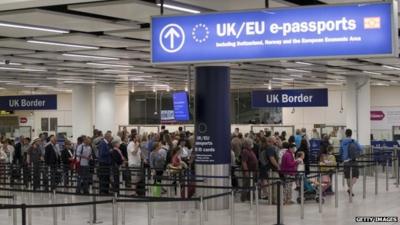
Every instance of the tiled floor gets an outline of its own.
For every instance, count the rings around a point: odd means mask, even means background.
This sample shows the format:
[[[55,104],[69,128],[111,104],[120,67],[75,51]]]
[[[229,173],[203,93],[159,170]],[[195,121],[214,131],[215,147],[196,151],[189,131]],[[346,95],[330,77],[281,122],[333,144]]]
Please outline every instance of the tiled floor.
[[[352,203],[350,205],[346,190],[342,185],[341,179],[339,179],[339,207],[336,209],[334,205],[334,196],[325,197],[325,201],[322,213],[319,213],[318,204],[312,201],[305,203],[305,215],[304,220],[300,220],[300,206],[296,204],[288,206],[284,206],[283,210],[284,218],[284,224],[289,225],[317,225],[321,224],[330,225],[340,225],[361,224],[355,222],[354,216],[400,216],[400,189],[393,186],[394,180],[390,180],[390,188],[387,193],[385,189],[385,179],[383,176],[379,178],[379,193],[377,197],[374,193],[374,177],[368,177],[367,182],[367,199],[362,199],[362,185],[361,178],[354,188],[355,196]],[[154,218],[151,224],[166,225],[173,225],[178,224],[177,203],[153,203],[154,207]],[[67,208],[65,211],[65,221],[62,217],[61,209],[58,209],[58,225],[78,225],[87,224],[89,217],[89,206],[79,206],[81,207]],[[147,217],[147,207],[146,203],[140,203],[130,204],[126,204],[126,225],[144,225],[148,224]],[[255,207],[250,211],[249,203],[241,203],[237,202],[235,205],[235,225],[250,224],[256,225]],[[191,225],[200,224],[199,212],[194,207],[194,203],[187,203],[182,203],[182,209],[186,211],[182,215],[182,225]],[[34,209],[32,225],[53,225],[53,214],[52,209]],[[269,225],[276,224],[276,206],[266,205],[263,201],[260,204],[260,214],[261,224],[265,224]],[[220,211],[209,211],[208,216],[208,220],[204,224],[226,225],[231,224],[230,215],[228,210]],[[98,220],[102,221],[102,224],[108,225],[112,225],[112,209],[110,204],[102,205],[97,207]],[[0,225],[12,225],[13,221],[7,210],[0,210]],[[44,203],[49,202],[49,195],[34,194],[35,203]],[[88,201],[91,199],[84,197],[74,197],[72,201]],[[121,217],[121,210],[119,210],[118,224],[122,224]],[[19,212],[17,218],[17,224],[21,224]],[[19,202],[22,196],[19,193]],[[400,223],[386,223],[389,224],[400,224]],[[294,198],[297,194],[294,191]]]

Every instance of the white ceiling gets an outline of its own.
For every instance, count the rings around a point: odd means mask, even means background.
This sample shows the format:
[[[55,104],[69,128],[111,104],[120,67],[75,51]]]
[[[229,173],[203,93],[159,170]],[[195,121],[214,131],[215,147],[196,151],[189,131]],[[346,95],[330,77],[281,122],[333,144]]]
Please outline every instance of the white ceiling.
[[[150,63],[150,31],[148,23],[151,16],[160,14],[160,9],[156,4],[137,0],[115,0],[111,1],[79,0],[0,0],[0,21],[25,25],[32,25],[49,28],[66,30],[70,33],[61,34],[45,31],[0,27],[0,66],[10,70],[0,69],[1,82],[0,86],[10,90],[33,91],[25,86],[39,85],[39,91],[64,91],[70,89],[76,83],[116,83],[119,89],[126,90],[134,85],[135,90],[149,90],[152,85],[169,85],[171,90],[185,88],[187,84],[188,65],[155,66]],[[300,64],[293,61],[273,61],[232,64],[231,77],[232,88],[241,88],[246,89],[265,88],[270,79],[275,87],[284,86],[318,87],[333,83],[339,85],[344,84],[346,76],[369,76],[374,84],[399,85],[396,81],[400,81],[400,71],[382,67],[382,65],[390,65],[400,67],[400,60],[396,58],[370,58],[372,59],[339,60],[307,60],[311,65]],[[175,0],[183,3],[210,10],[234,10],[260,8],[265,7],[265,0]],[[92,50],[84,49],[77,46],[60,46],[30,43],[26,40],[50,41],[64,44],[85,45],[99,48]],[[290,7],[294,5],[283,0],[270,0],[270,7]],[[320,0],[330,4],[341,3],[351,0]],[[311,71],[309,73],[288,71],[287,68]],[[180,12],[166,9],[164,14],[179,14]],[[365,70],[380,74],[365,74]],[[4,65],[6,60],[13,64]],[[2,81],[12,82],[7,84]]]

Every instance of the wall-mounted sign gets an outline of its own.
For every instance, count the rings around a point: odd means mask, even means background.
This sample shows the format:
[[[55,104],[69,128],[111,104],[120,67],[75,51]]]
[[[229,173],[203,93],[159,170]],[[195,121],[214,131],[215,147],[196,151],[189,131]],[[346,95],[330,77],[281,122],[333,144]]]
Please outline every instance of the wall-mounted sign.
[[[328,89],[289,89],[287,90],[279,90],[257,91],[252,91],[252,108],[273,107],[328,107]]]
[[[20,118],[20,123],[23,124],[27,123],[28,121],[27,117],[20,117],[19,120]]]
[[[152,63],[179,63],[245,61],[308,58],[328,58],[392,56],[397,56],[397,2],[377,2],[375,3],[356,3],[352,4],[285,8],[275,9],[261,9],[253,11],[223,12],[181,16],[163,16],[153,17],[151,26],[152,32]]]
[[[57,108],[57,95],[29,95],[27,96],[0,96],[0,109],[3,110],[56,110]]]
[[[190,119],[189,110],[188,100],[188,96],[186,92],[176,92],[174,93],[173,94],[173,98],[174,116],[176,121],[187,121]]]
[[[161,122],[169,121],[173,121],[175,120],[174,111],[172,110],[161,110],[160,115],[161,113]]]

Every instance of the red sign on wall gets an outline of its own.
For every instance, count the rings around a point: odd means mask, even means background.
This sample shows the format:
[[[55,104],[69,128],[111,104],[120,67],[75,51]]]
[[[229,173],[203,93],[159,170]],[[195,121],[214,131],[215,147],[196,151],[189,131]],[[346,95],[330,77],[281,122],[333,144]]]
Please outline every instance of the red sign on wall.
[[[29,120],[25,117],[20,117],[20,123],[23,124],[27,123],[28,121]]]

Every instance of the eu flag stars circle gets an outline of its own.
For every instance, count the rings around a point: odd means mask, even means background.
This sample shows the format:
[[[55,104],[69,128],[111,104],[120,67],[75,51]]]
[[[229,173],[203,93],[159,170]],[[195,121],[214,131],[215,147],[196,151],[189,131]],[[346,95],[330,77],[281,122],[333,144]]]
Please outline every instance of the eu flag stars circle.
[[[195,25],[192,30],[192,36],[196,43],[202,43],[206,41],[209,37],[209,28],[204,24],[200,23]]]

